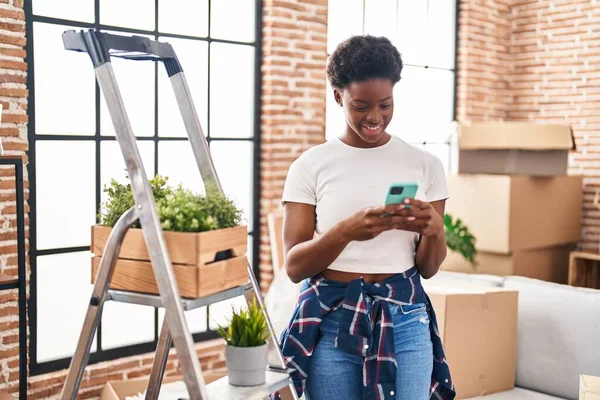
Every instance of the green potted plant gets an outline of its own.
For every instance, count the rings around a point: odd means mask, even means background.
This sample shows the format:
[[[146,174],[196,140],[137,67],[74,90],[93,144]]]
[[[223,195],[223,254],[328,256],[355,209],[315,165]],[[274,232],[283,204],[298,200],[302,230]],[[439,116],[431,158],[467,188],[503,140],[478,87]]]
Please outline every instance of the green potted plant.
[[[227,327],[219,326],[216,331],[226,342],[226,361],[229,383],[236,386],[254,386],[263,384],[266,378],[267,358],[267,345],[268,331],[267,322],[263,310],[254,299],[245,310],[234,311]]]
[[[444,215],[444,222],[446,242],[448,249],[457,252],[475,268],[477,265],[476,257],[477,251],[475,246],[476,240],[467,227],[459,217],[455,219],[449,214]]]
[[[247,227],[241,224],[241,210],[226,195],[211,189],[205,194],[197,194],[181,186],[175,187],[168,185],[168,177],[157,175],[148,181],[152,189],[156,207],[181,295],[190,298],[201,297],[247,283]],[[129,229],[122,244],[111,282],[112,289],[158,294],[158,290],[142,230],[138,220]],[[131,184],[119,184],[114,178],[104,190],[108,195],[99,212],[98,223],[92,227],[92,251],[95,256],[92,260],[92,282],[94,282],[99,268],[100,259],[112,228],[123,213],[135,204]]]

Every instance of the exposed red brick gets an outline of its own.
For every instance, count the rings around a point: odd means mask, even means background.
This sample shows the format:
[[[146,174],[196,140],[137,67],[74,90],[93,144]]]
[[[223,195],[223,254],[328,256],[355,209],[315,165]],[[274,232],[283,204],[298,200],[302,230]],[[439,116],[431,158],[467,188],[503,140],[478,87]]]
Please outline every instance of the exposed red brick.
[[[0,48],[0,55],[8,56],[13,57],[19,57],[24,59],[26,56],[26,51],[20,48]]]
[[[0,17],[5,18],[9,18],[23,20],[25,19],[25,16],[23,10],[11,10],[3,8],[0,8]],[[21,46],[25,46],[25,42],[19,43],[13,43],[9,41],[7,41],[0,37],[0,43],[17,44]]]
[[[28,93],[28,89],[24,89],[8,88],[0,87],[0,96],[15,97],[27,97]],[[3,60],[0,60],[0,67],[2,67],[3,63],[17,63],[15,62]],[[26,64],[25,67],[26,69]]]
[[[27,114],[15,114],[3,113],[2,118],[2,122],[9,123],[26,123],[28,122],[28,118]]]
[[[3,142],[3,146],[5,150],[8,150],[13,151],[11,150],[20,151],[27,151],[28,149],[28,143],[16,142],[10,141],[12,142]]]
[[[0,136],[9,136],[18,137],[19,135],[19,129],[17,128],[0,128]],[[14,172],[11,172],[11,175],[14,175]]]
[[[4,350],[0,350],[0,359],[5,359],[11,357],[18,356],[19,354],[19,348],[17,347],[15,347],[10,349]],[[2,314],[2,311],[4,310],[0,309],[0,316],[4,316]]]
[[[0,29],[2,30],[6,30],[16,32],[20,32],[24,33],[25,31],[25,24],[12,23],[8,22],[0,22]]]

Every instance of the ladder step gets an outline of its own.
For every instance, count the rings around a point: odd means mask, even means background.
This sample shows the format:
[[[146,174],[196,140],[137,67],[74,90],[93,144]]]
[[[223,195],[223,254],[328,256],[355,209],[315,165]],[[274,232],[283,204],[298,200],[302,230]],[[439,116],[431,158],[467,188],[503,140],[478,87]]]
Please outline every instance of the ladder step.
[[[232,288],[205,297],[193,299],[181,298],[184,311],[187,311],[244,295],[246,291],[252,289],[252,284],[248,283],[245,285]],[[108,290],[107,300],[119,302],[157,307],[164,307],[162,299],[159,295],[147,294],[134,292],[115,290]]]
[[[250,387],[241,387],[230,385],[226,376],[215,381],[207,385],[207,389],[210,400],[217,399],[240,400],[261,400],[273,393],[289,386],[292,381],[288,373],[284,371],[267,370],[266,375],[266,380],[263,385]]]

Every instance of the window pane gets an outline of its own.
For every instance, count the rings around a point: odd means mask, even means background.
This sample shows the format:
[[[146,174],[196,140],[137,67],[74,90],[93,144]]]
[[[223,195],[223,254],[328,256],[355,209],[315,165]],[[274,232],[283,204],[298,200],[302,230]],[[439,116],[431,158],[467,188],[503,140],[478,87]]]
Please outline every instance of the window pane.
[[[135,136],[154,136],[155,78],[155,67],[153,62],[136,62],[113,57],[111,61],[124,104]],[[101,131],[102,135],[115,136],[115,129],[107,107],[104,95],[102,93],[101,98]]]
[[[212,42],[210,46],[211,55],[210,66],[211,70],[210,77],[210,135],[216,137],[252,137],[254,132],[254,65],[255,49],[250,46],[225,44]]]
[[[327,80],[326,89],[326,138],[327,140],[341,136],[344,132],[346,125],[343,109],[335,100],[332,87]]]
[[[42,362],[72,356],[75,350],[80,335],[93,287],[91,283],[91,252],[85,252],[71,253],[37,257],[37,361]],[[96,351],[96,343],[95,338],[92,347],[92,351]]]
[[[430,66],[449,69],[453,69],[454,67],[456,16],[456,1],[452,0],[429,0],[428,39],[427,49],[428,57],[427,61]]]
[[[384,36],[393,41],[396,36],[397,0],[365,0],[365,22],[364,33],[376,36]]]
[[[427,1],[419,0],[398,0],[397,42],[395,43],[400,53],[405,64],[424,65],[426,61],[427,53],[426,43],[427,39]]]
[[[165,33],[170,33],[204,37],[208,36],[208,0],[159,0],[159,31]],[[220,3],[221,0],[213,3]]]
[[[118,303],[110,301],[105,303],[102,318],[102,349],[104,350],[129,345],[150,342],[154,340],[154,308],[150,307],[130,304]]]
[[[449,71],[428,69],[417,67],[405,67],[401,81],[394,87],[394,98],[395,106],[393,119],[388,129],[389,133],[396,135],[410,142],[422,142],[426,141],[443,142],[447,140],[451,130],[453,94],[453,73]]]
[[[363,34],[363,0],[329,0],[328,6],[327,50],[330,55],[337,45],[354,34]]]
[[[188,141],[164,141],[158,143],[158,155],[159,159],[158,168],[159,174],[169,177],[168,184],[176,187],[177,185],[182,184],[184,188],[191,190],[197,193],[204,193],[204,185],[190,145]]]
[[[182,66],[200,121],[204,134],[208,134],[207,116],[208,112],[208,43],[203,41],[167,38],[163,38],[159,40],[168,42],[172,45]],[[188,137],[176,100],[170,80],[162,67],[158,74],[159,88],[159,135],[166,137]]]
[[[91,135],[95,134],[95,82],[94,71],[88,56],[83,54],[65,50],[62,41],[62,33],[66,30],[77,28],[58,25],[43,24],[35,22],[33,27],[34,31],[35,83],[35,97],[36,103],[35,112],[36,128],[37,134],[68,134]]]
[[[111,179],[114,179],[120,183],[125,184],[129,183],[128,174],[120,147],[116,141],[102,141],[101,146],[101,190],[110,183]],[[150,141],[137,141],[137,144],[147,176],[151,178],[154,174],[154,142]],[[102,191],[101,196],[101,202],[107,201],[107,194]]]
[[[100,24],[109,25],[153,31],[155,28],[155,0],[138,0],[132,1],[110,0],[100,0]]]
[[[253,143],[249,141],[224,142],[214,141],[211,144],[211,151],[215,167],[223,189],[227,196],[235,202],[237,206],[243,209],[243,221],[252,227],[252,196],[253,190],[252,185],[253,163]]]
[[[254,0],[220,0],[211,2],[211,37],[221,39],[245,42],[253,42],[255,39],[255,13],[256,5]]]
[[[78,246],[85,246],[90,244],[90,227],[95,221],[95,142],[69,141],[37,141],[36,146],[37,231],[38,249],[56,248]]]
[[[198,333],[207,331],[207,307],[203,307],[188,311],[184,311],[188,327],[191,333]],[[164,308],[159,308],[159,335],[163,323],[165,312]]]
[[[77,21],[90,22],[94,22],[94,0],[62,0],[58,2],[57,1],[43,0],[33,0],[32,6],[34,15],[45,16]]]

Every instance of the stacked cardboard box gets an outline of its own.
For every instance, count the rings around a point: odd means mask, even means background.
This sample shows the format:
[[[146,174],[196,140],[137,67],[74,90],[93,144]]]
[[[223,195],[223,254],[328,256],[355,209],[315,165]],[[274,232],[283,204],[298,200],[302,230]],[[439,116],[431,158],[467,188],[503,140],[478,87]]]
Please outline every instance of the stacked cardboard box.
[[[448,179],[450,198],[447,202],[446,211],[454,217],[462,219],[476,238],[478,267],[473,267],[458,254],[450,252],[441,268],[448,270],[499,275],[519,275],[566,284],[568,275],[569,253],[580,238],[582,193],[582,175],[568,175],[568,153],[574,146],[571,128],[564,125],[546,125],[530,123],[498,122],[494,123],[458,124],[458,144],[457,148],[458,174],[449,174]]]

